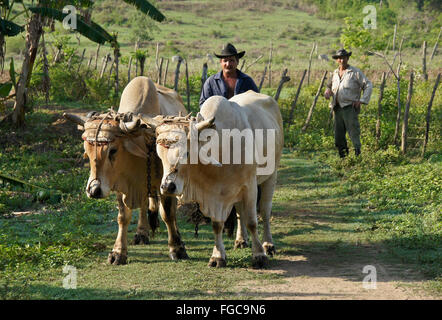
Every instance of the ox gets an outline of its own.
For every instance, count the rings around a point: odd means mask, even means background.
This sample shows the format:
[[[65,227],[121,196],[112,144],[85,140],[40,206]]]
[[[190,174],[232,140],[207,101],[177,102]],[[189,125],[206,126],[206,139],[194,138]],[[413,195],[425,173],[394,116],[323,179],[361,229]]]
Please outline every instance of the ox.
[[[197,202],[202,213],[211,219],[215,238],[215,246],[209,262],[210,267],[226,267],[226,255],[222,238],[223,226],[233,206],[239,211],[237,235],[234,247],[242,247],[239,243],[247,241],[247,226],[252,238],[253,267],[262,267],[268,262],[267,255],[273,255],[275,250],[270,229],[272,199],[276,182],[277,170],[283,147],[283,128],[282,119],[277,102],[269,96],[250,91],[235,96],[228,100],[220,96],[210,97],[202,106],[196,118],[173,117],[160,117],[151,118],[140,114],[142,125],[155,129],[157,152],[163,164],[163,175],[161,185],[161,193],[165,195],[181,196],[183,202]],[[221,137],[226,130],[236,129],[242,132],[248,129],[256,137],[254,132],[273,132],[273,152],[269,148],[269,139],[262,139],[263,148],[262,152],[273,158],[274,168],[269,172],[259,171],[264,165],[255,159],[249,163],[231,161],[225,154],[233,155],[234,145],[225,141],[213,144],[212,138],[200,138],[208,128],[217,133],[211,137]],[[192,162],[192,138],[197,132],[196,145],[198,156],[211,143],[215,149],[211,149],[209,160],[202,162]],[[258,237],[257,224],[257,206],[264,224],[263,244]],[[241,140],[240,145],[241,159],[245,159],[250,150],[246,150]],[[223,156],[222,163],[214,157],[216,153]]]
[[[127,263],[127,231],[132,215],[132,210],[140,208],[139,219],[134,244],[149,244],[148,229],[148,220],[153,233],[158,225],[158,208],[164,222],[167,226],[170,257],[174,260],[188,257],[176,224],[176,216],[177,198],[172,195],[160,195],[160,184],[163,170],[161,162],[155,152],[155,140],[141,134],[135,120],[131,118],[131,113],[143,113],[151,116],[162,115],[176,115],[186,111],[178,94],[174,91],[164,87],[156,85],[148,77],[135,77],[124,89],[121,98],[118,113],[113,112],[103,115],[90,114],[86,117],[81,117],[65,114],[66,118],[77,123],[84,131],[83,135],[85,155],[90,161],[90,174],[86,189],[87,196],[91,198],[106,198],[112,190],[117,192],[118,208],[118,234],[112,251],[108,257],[108,262],[115,265]],[[147,218],[146,210],[150,214]]]

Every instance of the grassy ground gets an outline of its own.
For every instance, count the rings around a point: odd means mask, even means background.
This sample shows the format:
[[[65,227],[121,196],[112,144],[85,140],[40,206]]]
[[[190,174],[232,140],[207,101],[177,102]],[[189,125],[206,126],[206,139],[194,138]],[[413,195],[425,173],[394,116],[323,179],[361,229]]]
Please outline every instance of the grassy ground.
[[[169,260],[164,223],[158,236],[148,246],[129,246],[129,265],[115,267],[106,264],[107,253],[111,250],[117,231],[115,197],[104,200],[88,200],[83,192],[89,170],[83,166],[80,135],[72,125],[58,121],[60,110],[43,108],[29,116],[27,128],[24,132],[12,132],[8,139],[3,138],[0,159],[0,171],[64,192],[62,200],[50,198],[38,201],[34,197],[36,191],[4,183],[1,190],[2,208],[0,247],[1,298],[33,299],[231,299],[280,298],[278,286],[288,286],[293,275],[299,281],[331,281],[320,294],[313,288],[307,288],[304,297],[321,298],[362,298],[364,293],[353,290],[340,294],[340,281],[360,288],[363,277],[362,271],[363,265],[380,265],[395,277],[380,278],[379,282],[394,283],[401,287],[426,288],[425,297],[434,297],[440,294],[440,281],[435,280],[440,272],[440,247],[436,241],[433,246],[419,249],[419,257],[433,258],[430,273],[416,256],[416,250],[391,242],[392,234],[373,227],[390,213],[370,210],[367,198],[354,192],[346,178],[341,176],[320,158],[299,155],[286,149],[279,171],[278,185],[274,198],[272,229],[278,253],[271,261],[268,270],[257,271],[251,269],[251,249],[233,250],[233,239],[225,239],[229,267],[222,270],[208,268],[207,264],[214,243],[210,225],[201,226],[198,239],[193,238],[194,226],[186,222],[186,217],[180,217],[179,225],[191,260],[174,262]],[[77,290],[63,289],[63,268],[66,264],[75,266],[78,271]],[[392,299],[405,297],[385,289],[376,292]],[[298,284],[286,293],[291,298],[299,296],[302,285]],[[130,239],[135,232],[137,213],[129,229]],[[273,293],[258,291],[255,287],[265,290],[271,288]],[[287,260],[296,262],[287,266]],[[330,152],[327,157],[336,158]]]
[[[191,1],[168,1],[159,3],[169,19],[143,47],[149,49],[148,72],[155,79],[153,60],[156,40],[160,41],[160,55],[167,58],[178,53],[188,57],[191,73],[199,71],[207,53],[211,53],[228,41],[247,51],[247,64],[263,53],[264,58],[249,71],[258,83],[268,55],[271,40],[275,49],[273,71],[288,67],[292,81],[285,86],[279,102],[285,125],[286,152],[282,160],[274,202],[272,228],[278,252],[267,270],[257,271],[250,269],[251,249],[233,250],[233,240],[225,239],[229,268],[215,271],[206,267],[213,245],[211,226],[202,226],[198,240],[193,238],[193,226],[182,216],[179,223],[191,260],[174,263],[168,259],[165,226],[149,246],[130,246],[128,266],[115,267],[106,265],[106,258],[113,245],[117,230],[115,197],[98,201],[85,198],[84,190],[88,175],[87,165],[82,158],[80,132],[60,119],[63,111],[78,112],[108,109],[110,105],[110,84],[92,82],[82,102],[77,102],[74,95],[84,90],[83,82],[65,72],[66,64],[51,69],[55,73],[51,99],[63,105],[43,107],[42,97],[30,92],[35,112],[27,112],[26,128],[20,131],[7,126],[0,127],[0,172],[58,191],[40,195],[39,190],[0,181],[0,298],[97,299],[129,298],[156,299],[282,298],[311,297],[316,299],[363,298],[410,299],[418,296],[398,293],[394,286],[426,288],[426,297],[439,297],[441,292],[441,173],[440,137],[441,93],[440,88],[434,100],[429,144],[424,158],[420,158],[421,140],[410,141],[410,153],[404,158],[392,144],[396,107],[395,85],[391,76],[384,94],[381,139],[376,143],[374,136],[380,70],[385,70],[380,58],[369,57],[367,74],[375,85],[371,102],[361,113],[363,156],[358,160],[352,157],[342,161],[337,158],[328,119],[327,102],[320,97],[309,130],[301,135],[300,131],[317,89],[321,70],[333,70],[335,64],[313,60],[314,81],[304,86],[295,111],[294,125],[287,125],[287,119],[302,69],[306,67],[313,39],[319,43],[318,54],[333,51],[343,22],[324,20],[294,8],[244,1],[236,6],[220,7],[223,2]],[[119,1],[98,1],[94,19],[120,34],[124,59],[133,49],[133,9]],[[422,138],[427,103],[434,83],[434,73],[440,70],[442,56],[437,55],[430,65],[430,80],[426,84],[417,73],[410,118],[410,138]],[[377,265],[383,286],[371,295],[360,291],[363,265]],[[63,267],[67,264],[78,267],[78,290],[63,290]],[[420,69],[420,59],[416,59],[419,48],[405,48],[404,80],[411,68]],[[96,46],[83,38],[80,47],[71,35],[70,45],[80,54],[83,48],[87,49],[86,57],[95,52]],[[191,111],[198,110],[199,78],[192,77]],[[264,93],[273,95],[279,78],[274,75],[273,88],[263,88]],[[17,40],[8,39],[9,55],[13,54]],[[357,52],[350,63],[363,68]],[[407,84],[402,84],[402,105],[405,105]],[[185,82],[180,82],[180,95],[185,98]],[[136,213],[129,231],[132,236],[136,227]],[[219,68],[216,62],[208,64],[212,71]],[[172,83],[172,65],[168,84]],[[113,2],[112,10],[104,4]],[[101,49],[101,56],[107,53],[108,49]],[[48,35],[46,40],[53,41],[53,35]]]
[[[156,43],[160,44],[159,56],[170,59],[173,55],[180,55],[188,59],[190,73],[200,73],[203,63],[208,60],[206,56],[220,50],[223,44],[231,42],[240,50],[245,50],[246,54],[244,58],[246,66],[263,54],[262,59],[247,71],[256,79],[260,79],[265,66],[269,60],[270,47],[273,46],[272,71],[273,77],[272,86],[277,87],[283,68],[288,68],[292,80],[288,85],[298,83],[300,77],[298,73],[308,67],[308,61],[313,42],[317,42],[317,49],[313,55],[312,70],[314,79],[320,79],[323,70],[332,69],[335,65],[333,61],[325,62],[317,59],[319,54],[327,54],[331,60],[331,54],[341,47],[340,36],[345,24],[343,19],[322,19],[309,6],[285,1],[241,1],[241,3],[220,1],[176,1],[158,2],[158,8],[167,16],[167,21],[160,24],[155,22],[147,23],[137,15],[133,6],[117,0],[102,0],[95,3],[92,19],[103,26],[110,32],[118,32],[122,55],[121,68],[122,75],[126,73],[129,56],[133,51],[138,32],[142,35],[149,34],[150,40],[141,40],[140,48],[149,52],[146,62],[146,74],[156,79],[155,55]],[[86,49],[85,65],[91,55],[95,56],[96,44],[83,37],[78,41],[74,35],[57,24],[57,33],[47,33],[46,40],[50,45],[62,36],[69,36],[69,45],[76,49],[78,56]],[[380,70],[384,71],[388,68],[380,58],[372,56],[366,61],[362,61],[363,51],[355,50],[351,60],[367,72],[372,72],[380,76]],[[421,69],[420,47],[409,47],[405,39],[403,57],[404,63],[417,69]],[[23,49],[24,37],[7,38],[7,62],[12,55],[19,66],[22,57],[18,54]],[[430,37],[428,30],[414,31],[422,33],[422,38],[428,37],[428,55],[430,55],[439,30],[432,24]],[[432,74],[440,70],[442,56],[438,54],[428,65],[427,69]],[[168,84],[173,83],[173,74],[177,63],[170,63]],[[111,51],[108,44],[100,50],[99,66],[104,55]],[[411,30],[405,22],[398,30],[399,36]],[[219,69],[219,64],[216,60],[209,63],[209,69]],[[392,30],[380,27],[375,32],[391,34]],[[394,54],[390,52],[388,57],[391,63]],[[53,55],[55,49],[48,49],[49,53]],[[414,18],[419,17],[419,13],[415,13]]]

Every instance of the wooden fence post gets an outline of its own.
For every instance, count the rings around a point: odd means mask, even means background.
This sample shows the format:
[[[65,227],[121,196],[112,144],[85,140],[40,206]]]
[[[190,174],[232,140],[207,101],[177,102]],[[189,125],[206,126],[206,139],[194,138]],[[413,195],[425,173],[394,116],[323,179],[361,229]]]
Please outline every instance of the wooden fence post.
[[[302,84],[306,75],[307,71],[306,68],[303,72],[302,77],[298,86],[298,88],[296,94],[296,95],[291,105],[291,107],[290,111],[288,124],[292,124],[294,108],[295,108],[299,95],[301,90]]]
[[[327,71],[325,71],[323,76],[319,87],[316,95],[315,96],[314,100],[310,109],[305,123],[302,129],[302,132],[305,132],[308,127],[312,117],[313,111],[315,107],[317,100],[320,94],[324,83],[327,75]]]
[[[386,72],[383,72],[381,80],[380,92],[379,94],[378,105],[378,109],[376,127],[376,140],[378,143],[381,135],[381,119],[382,107],[381,102],[383,98],[383,94],[386,80]]]
[[[156,45],[155,63],[155,64],[157,72],[157,76],[158,75],[160,71],[159,69],[160,69],[158,60],[159,54],[159,42],[157,42]],[[159,77],[157,80],[157,83],[159,83]]]
[[[407,101],[404,112],[404,116],[402,130],[402,137],[401,150],[403,154],[406,154],[407,148],[407,138],[408,124],[409,112],[412,96],[413,86],[413,82],[414,76],[413,71],[411,71],[410,76],[408,91]]]
[[[307,77],[307,83],[309,86],[310,74],[311,66],[313,54],[316,44],[316,42],[314,42],[310,55],[309,59],[309,63]]]
[[[397,24],[395,24],[394,29],[393,42],[392,46],[392,50],[395,51],[396,38],[397,34]]]
[[[109,53],[107,54],[103,57],[103,61],[100,75],[100,79],[102,78],[104,74],[107,67],[108,61],[109,63],[110,55]]]
[[[96,53],[95,58],[95,65],[94,69],[97,70],[98,63],[99,51],[101,46],[102,45],[98,44]]]
[[[165,86],[166,86],[167,75],[168,71],[169,63],[169,59],[167,59],[166,62],[166,66],[164,76],[162,85]]]
[[[110,83],[113,71],[114,66],[114,62],[112,62],[109,73],[108,84],[109,87],[110,85]]]
[[[77,73],[81,72],[80,71],[81,65],[84,59],[85,54],[86,50],[85,48],[82,53],[82,55],[78,66]]]
[[[281,79],[276,92],[274,99],[277,101],[279,100],[280,93],[285,82],[286,82],[290,81],[290,77],[286,76],[288,69],[284,69]]]
[[[440,72],[437,77],[436,82],[433,89],[432,95],[429,102],[427,109],[426,122],[426,129],[422,152],[421,156],[424,157],[425,152],[428,141],[429,135],[430,126],[431,114],[431,109],[435,94],[439,84],[441,75]]]
[[[178,92],[178,85],[180,69],[181,64],[183,60],[180,56],[178,59],[178,60],[175,73],[174,90]]]
[[[131,70],[133,57],[131,56],[129,61],[128,72],[128,84],[131,80]]]
[[[401,80],[400,73],[400,69],[401,63],[399,63],[397,70],[397,76],[396,74],[397,82],[397,105],[398,105],[396,121],[394,137],[394,144],[397,145],[398,136],[399,134],[399,130],[401,115],[401,110],[400,91],[401,93],[400,86],[400,78]]]
[[[87,68],[87,72],[89,72],[92,62],[93,58],[93,56],[91,55],[89,60],[88,63]]]
[[[431,62],[437,50],[438,46],[438,44],[442,30],[442,28],[441,26],[439,33],[435,44],[433,48],[430,60]]]
[[[427,42],[425,41],[424,40],[423,45],[422,60],[423,64],[422,69],[423,76],[426,82],[428,79],[427,68],[426,64],[426,60]]]
[[[259,86],[258,90],[261,91],[261,89],[263,85],[265,78],[267,70],[267,66],[265,66],[262,76]]]
[[[164,61],[163,57],[161,57],[159,67],[158,74],[157,83],[160,84],[161,84],[162,73],[163,63],[163,59]]]
[[[208,66],[206,62],[203,65],[203,67],[201,79],[201,86],[200,95],[202,91],[205,83],[207,79],[208,73]]]
[[[135,77],[139,76],[138,75],[138,60],[139,59],[135,58]],[[139,48],[139,39],[138,39],[135,44],[134,50],[135,54],[135,56],[136,56],[138,48]]]
[[[189,81],[188,64],[187,59],[186,57],[185,64],[186,81],[186,85],[187,103],[187,112],[190,112],[190,86]]]
[[[273,44],[271,40],[271,44],[269,58],[268,66],[269,78],[269,86],[271,89],[272,83],[272,75],[271,68],[273,53]]]

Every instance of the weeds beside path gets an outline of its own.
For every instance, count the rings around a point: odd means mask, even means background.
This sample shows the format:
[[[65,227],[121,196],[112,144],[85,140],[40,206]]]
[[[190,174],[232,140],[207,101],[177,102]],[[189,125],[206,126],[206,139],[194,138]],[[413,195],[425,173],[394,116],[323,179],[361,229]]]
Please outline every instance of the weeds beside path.
[[[364,200],[356,196],[347,196],[342,186],[344,181],[332,176],[329,169],[320,163],[304,159],[296,159],[289,155],[285,155],[279,173],[279,184],[275,197],[274,214],[272,225],[276,242],[280,249],[270,270],[260,272],[276,274],[283,281],[260,283],[256,281],[247,281],[240,284],[238,289],[255,298],[272,299],[432,299],[438,296],[422,288],[429,288],[423,277],[416,269],[416,265],[403,263],[393,256],[388,248],[370,231],[363,231],[370,222],[370,213],[364,210]],[[376,289],[364,289],[363,280],[369,273],[373,275],[372,271],[363,273],[364,266],[375,266],[377,280]]]
[[[9,199],[3,210],[30,210],[30,215],[0,217],[0,298],[11,299],[428,299],[437,298],[439,281],[427,281],[420,272],[417,264],[398,258],[378,229],[373,228],[382,213],[368,210],[364,196],[350,192],[344,178],[338,177],[331,168],[319,161],[297,156],[287,151],[284,155],[279,170],[278,183],[274,198],[272,227],[277,253],[270,261],[270,266],[263,270],[251,270],[251,249],[233,250],[233,239],[224,238],[229,265],[223,269],[208,268],[207,263],[213,247],[213,233],[210,225],[201,225],[198,239],[193,238],[194,226],[186,221],[186,217],[180,217],[178,222],[190,259],[174,263],[168,258],[167,233],[162,223],[159,234],[146,246],[128,246],[128,266],[107,266],[106,258],[113,245],[117,230],[115,197],[102,200],[87,199],[83,192],[88,170],[81,165],[70,165],[61,159],[75,159],[82,155],[80,134],[58,122],[52,113],[39,113],[34,116],[41,121],[30,122],[26,145],[7,144],[0,162],[4,171],[12,175],[20,168],[20,177],[39,184],[46,184],[65,193],[61,202],[43,204],[21,201],[22,189],[17,189],[14,202],[5,190],[5,199]],[[63,267],[67,264],[77,267],[77,289],[63,289]],[[377,290],[363,289],[363,268],[368,265],[375,266],[377,274]],[[129,239],[133,238],[139,213],[135,212],[129,230]],[[43,153],[35,144],[42,141],[48,144]],[[441,251],[436,245],[433,249],[437,253]],[[407,254],[412,255],[414,251],[410,249]]]

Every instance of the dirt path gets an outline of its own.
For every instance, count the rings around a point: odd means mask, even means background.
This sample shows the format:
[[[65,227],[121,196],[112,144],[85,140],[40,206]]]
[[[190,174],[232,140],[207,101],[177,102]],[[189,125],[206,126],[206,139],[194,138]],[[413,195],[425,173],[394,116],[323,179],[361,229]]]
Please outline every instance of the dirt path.
[[[277,299],[288,300],[300,299],[307,300],[345,300],[349,299],[368,300],[401,300],[438,299],[427,294],[422,288],[423,282],[418,275],[411,273],[404,275],[403,266],[387,265],[377,263],[373,265],[376,269],[377,277],[376,288],[363,288],[363,278],[368,275],[362,273],[363,265],[359,263],[347,263],[324,267],[319,264],[315,263],[315,259],[308,259],[303,256],[289,256],[285,255],[278,257],[277,265],[270,270],[259,272],[282,274],[284,279],[281,283],[263,284],[252,282],[245,282],[236,287],[240,292],[249,287],[248,295],[252,295],[257,299],[268,299],[273,300]],[[402,276],[398,276],[396,272],[400,270]]]
[[[278,275],[278,281],[271,280],[263,282],[251,281],[240,283],[236,289],[256,299],[379,299],[395,300],[418,299],[440,299],[424,288],[425,278],[414,267],[403,263],[393,256],[381,242],[367,240],[367,232],[357,232],[358,225],[366,219],[367,212],[363,210],[358,201],[337,192],[340,182],[321,172],[317,164],[305,159],[287,159],[280,168],[279,185],[275,194],[274,206],[279,203],[281,211],[277,208],[273,214],[274,235],[282,246],[282,252],[273,257],[271,266],[268,270],[252,271],[260,273]],[[376,288],[365,288],[368,284],[374,286],[373,277],[376,276]],[[364,267],[369,268],[364,274]],[[367,280],[364,287],[363,279]]]

